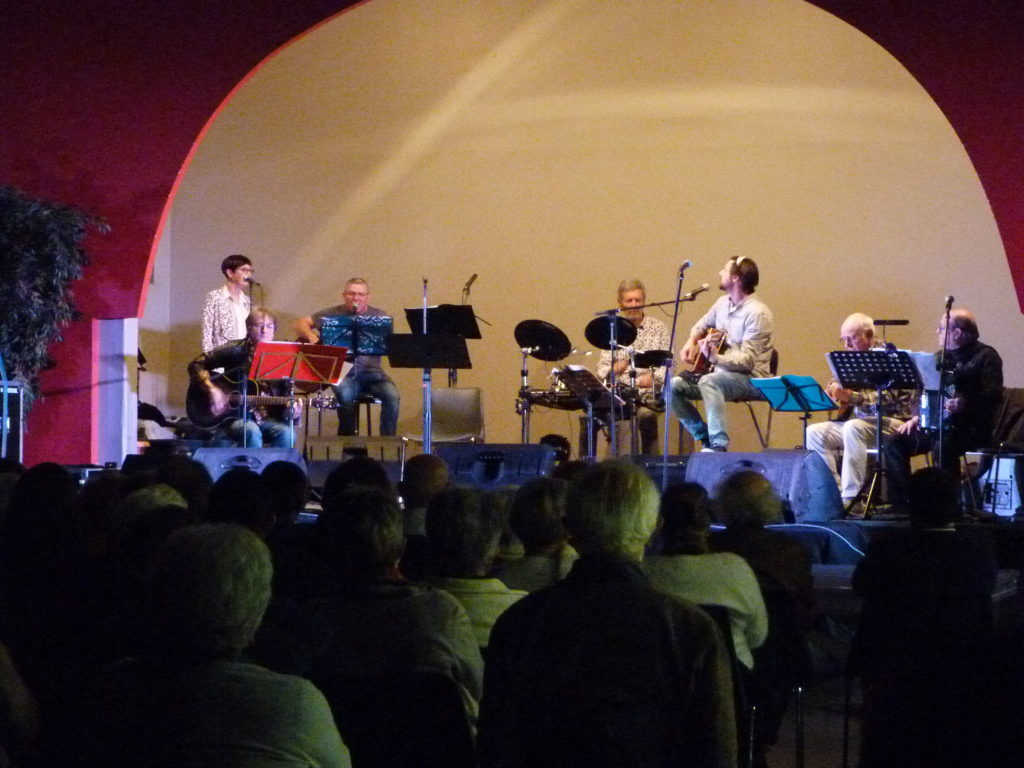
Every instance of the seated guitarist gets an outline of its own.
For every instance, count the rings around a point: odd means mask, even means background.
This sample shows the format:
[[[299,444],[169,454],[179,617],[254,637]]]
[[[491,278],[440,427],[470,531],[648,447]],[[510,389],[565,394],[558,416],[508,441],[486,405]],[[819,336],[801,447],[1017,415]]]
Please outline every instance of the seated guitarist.
[[[674,377],[672,381],[671,408],[682,424],[701,445],[703,451],[724,451],[728,449],[729,439],[725,402],[761,396],[750,382],[750,378],[770,376],[770,362],[773,348],[772,339],[774,324],[772,312],[755,294],[760,275],[756,264],[750,257],[731,257],[719,273],[721,290],[726,292],[694,326],[679,355],[686,366],[705,361],[708,368],[697,367],[691,374]],[[707,417],[706,423],[694,404],[693,400],[703,400]]]
[[[294,403],[289,414],[287,405],[277,404],[278,400],[288,400],[284,382],[272,382],[280,391],[254,393],[251,388],[249,402],[249,418],[243,421],[238,395],[249,383],[247,377],[257,342],[273,341],[277,320],[268,309],[257,307],[246,318],[247,338],[229,342],[197,357],[188,366],[190,381],[188,409],[191,419],[201,426],[217,426],[214,443],[243,446],[249,447],[290,447],[288,420],[298,421],[301,405]],[[223,367],[225,373],[213,377],[210,372]],[[276,402],[272,405],[263,405],[267,398]]]

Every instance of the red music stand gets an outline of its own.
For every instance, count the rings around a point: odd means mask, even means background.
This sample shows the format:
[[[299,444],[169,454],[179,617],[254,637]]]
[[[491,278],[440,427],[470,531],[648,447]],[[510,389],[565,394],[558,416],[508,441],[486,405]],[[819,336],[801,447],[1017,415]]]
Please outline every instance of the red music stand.
[[[346,361],[347,348],[339,346],[273,341],[257,343],[248,374],[250,380],[274,380],[287,379],[293,383],[298,382],[315,384],[319,387],[339,384],[352,368],[352,363]],[[289,419],[291,448],[295,445],[294,422]],[[247,408],[243,406],[243,417],[247,419]]]

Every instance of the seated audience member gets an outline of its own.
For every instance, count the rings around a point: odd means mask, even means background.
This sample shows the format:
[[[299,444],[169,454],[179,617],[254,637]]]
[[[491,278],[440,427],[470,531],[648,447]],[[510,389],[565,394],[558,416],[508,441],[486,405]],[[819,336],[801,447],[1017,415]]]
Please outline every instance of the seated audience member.
[[[987,764],[979,726],[993,713],[986,713],[989,679],[985,673],[992,647],[992,593],[995,585],[996,561],[991,540],[986,535],[952,526],[958,509],[959,480],[955,475],[939,468],[925,468],[913,474],[908,484],[910,529],[891,529],[875,540],[854,573],[853,588],[864,600],[850,661],[850,671],[861,676],[864,690],[862,765],[866,767],[911,765],[963,766]]]
[[[274,461],[267,465],[262,473],[274,522],[266,538],[274,563],[274,597],[304,597],[301,591],[303,581],[302,574],[307,564],[305,540],[311,526],[297,524],[298,516],[305,508],[309,499],[310,487],[309,480],[303,468],[289,461]]]
[[[670,594],[701,604],[719,605],[727,608],[736,657],[750,671],[755,666],[752,650],[763,645],[768,633],[768,616],[756,577],[750,567],[740,556],[729,552],[711,553],[708,546],[710,520],[706,490],[696,483],[681,483],[666,488],[661,504],[663,554],[647,558],[644,563],[654,586]]]
[[[735,728],[729,658],[712,619],[694,605],[651,588],[639,562],[657,521],[658,491],[648,476],[632,463],[606,462],[589,467],[568,489],[566,525],[580,558],[566,579],[527,596],[507,610],[494,627],[488,652],[478,742],[483,768],[523,766],[540,767],[644,766],[654,768],[685,765],[723,767],[736,765]]]
[[[159,481],[171,486],[185,498],[192,513],[201,519],[205,519],[209,496],[213,483],[209,470],[202,463],[181,455],[174,455],[162,464],[157,471]]]
[[[538,477],[529,481],[516,490],[512,502],[509,522],[513,532],[523,545],[525,556],[505,562],[497,571],[497,577],[510,588],[532,592],[552,584],[566,576],[578,556],[568,543],[568,534],[563,525],[565,498],[568,485],[565,481],[546,477]]]
[[[334,570],[332,596],[322,608],[328,627],[328,639],[310,668],[309,677],[329,691],[347,679],[372,679],[423,668],[438,670],[450,676],[460,685],[468,712],[474,719],[482,685],[482,660],[469,619],[459,602],[441,589],[404,580],[396,569],[404,543],[401,512],[392,496],[382,490],[362,487],[345,490],[322,514],[324,541],[329,549]]]
[[[762,586],[762,593],[767,589],[781,589],[794,600],[801,624],[806,627],[811,626],[816,612],[810,555],[800,542],[781,533],[764,529],[766,524],[782,523],[782,505],[769,480],[756,471],[744,470],[728,476],[718,487],[716,497],[719,520],[726,528],[713,534],[710,541],[712,551],[736,553],[750,565]]]
[[[254,636],[270,597],[272,565],[266,545],[251,531],[235,524],[190,526],[174,533],[161,548],[152,569],[147,592],[152,634],[151,653],[116,663],[103,674],[85,703],[86,722],[79,739],[81,765],[128,766],[156,765],[307,766],[350,766],[348,753],[341,741],[325,698],[308,680],[276,673],[238,658]]]
[[[247,468],[236,467],[229,470],[219,477],[210,490],[209,499],[205,520],[212,523],[238,523],[249,528],[262,538],[266,537],[276,522],[267,481],[259,474]]]
[[[456,597],[469,615],[479,647],[486,648],[493,623],[508,607],[527,593],[510,589],[498,579],[488,577],[499,543],[504,524],[500,504],[493,494],[484,494],[470,487],[456,486],[445,489],[431,500],[426,517],[426,527],[434,574],[433,583]]]
[[[324,507],[331,503],[332,498],[352,486],[363,486],[377,488],[393,492],[392,486],[385,467],[381,462],[366,456],[353,456],[340,464],[332,470],[326,479],[324,484],[322,502]]]
[[[406,545],[400,565],[403,575],[410,579],[417,580],[428,578],[431,573],[430,556],[426,533],[426,510],[430,500],[449,485],[449,472],[447,464],[434,454],[419,454],[406,461],[399,487],[403,503],[403,520]]]

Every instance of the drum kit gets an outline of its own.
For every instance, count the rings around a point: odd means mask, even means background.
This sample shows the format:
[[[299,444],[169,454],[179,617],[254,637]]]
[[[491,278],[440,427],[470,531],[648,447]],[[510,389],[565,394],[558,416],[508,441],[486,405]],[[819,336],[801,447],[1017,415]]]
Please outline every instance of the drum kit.
[[[591,345],[602,350],[618,349],[627,352],[629,361],[625,381],[612,380],[607,386],[581,366],[569,365],[553,369],[548,389],[530,388],[527,363],[529,357],[548,362],[559,362],[579,352],[573,348],[566,334],[555,325],[539,319],[522,320],[514,329],[515,339],[522,355],[521,384],[516,403],[516,409],[522,420],[522,443],[529,443],[530,414],[533,406],[570,411],[586,411],[588,454],[594,455],[594,420],[614,431],[616,420],[622,419],[631,421],[632,452],[637,453],[637,432],[636,411],[641,406],[661,413],[665,409],[659,389],[641,389],[636,386],[638,372],[662,367],[673,357],[669,350],[635,351],[632,346],[637,336],[637,328],[622,316],[597,316],[584,328],[584,336]],[[609,418],[609,411],[614,411],[616,419]]]

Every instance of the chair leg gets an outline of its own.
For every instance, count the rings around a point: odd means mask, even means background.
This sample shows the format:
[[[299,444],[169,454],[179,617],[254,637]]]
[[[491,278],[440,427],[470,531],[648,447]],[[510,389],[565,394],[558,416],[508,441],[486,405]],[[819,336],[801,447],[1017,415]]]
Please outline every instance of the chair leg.
[[[763,431],[755,410],[753,401],[744,401],[747,407],[753,422],[760,445],[765,450],[768,448],[770,440],[770,434],[773,412],[769,406],[768,418],[766,427]]]

